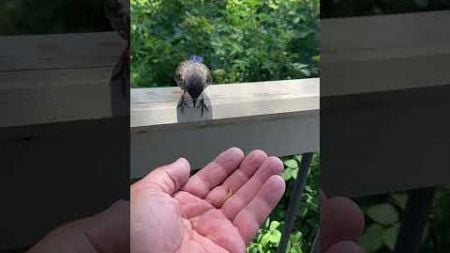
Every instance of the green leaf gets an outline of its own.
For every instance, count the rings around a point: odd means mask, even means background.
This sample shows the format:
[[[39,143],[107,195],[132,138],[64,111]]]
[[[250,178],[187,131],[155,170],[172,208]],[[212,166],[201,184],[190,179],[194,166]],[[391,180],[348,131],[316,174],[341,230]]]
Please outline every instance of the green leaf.
[[[381,225],[377,224],[374,223],[369,226],[361,237],[359,241],[360,244],[363,249],[368,253],[376,252],[378,250],[383,246],[383,240],[382,236],[383,228]]]
[[[397,237],[400,226],[400,224],[396,224],[384,230],[382,234],[383,241],[386,246],[393,251],[394,250]]]
[[[305,74],[303,75],[307,77],[311,76],[311,72],[307,69],[302,69],[299,71],[303,73],[301,74]]]
[[[406,205],[407,199],[407,195],[405,194],[392,194],[391,197],[394,203],[401,208],[404,209]]]
[[[276,244],[276,245],[280,242],[281,236],[281,232],[277,230],[273,230],[275,231],[272,231],[269,238],[270,242]]]
[[[289,159],[289,160],[284,161],[284,165],[288,167],[289,168],[298,168],[298,164],[297,160],[293,159]]]
[[[291,172],[291,177],[295,179],[297,179],[298,172],[298,168],[296,169],[292,169]]]
[[[280,222],[277,221],[273,221],[270,223],[269,230],[275,230],[280,226]]]
[[[263,246],[267,245],[270,240],[270,235],[271,234],[267,233],[263,235],[261,239],[260,244]]]
[[[282,174],[283,179],[286,181],[290,180],[292,177],[291,170],[287,169],[283,171]]]
[[[366,212],[367,216],[369,217],[376,222],[383,225],[390,225],[396,223],[399,219],[399,215],[397,211],[391,204],[383,203],[384,204],[380,204],[373,206],[369,207]]]
[[[295,233],[291,234],[290,238],[291,242],[300,242],[302,238],[302,234],[301,231],[296,231],[298,232],[293,232]]]

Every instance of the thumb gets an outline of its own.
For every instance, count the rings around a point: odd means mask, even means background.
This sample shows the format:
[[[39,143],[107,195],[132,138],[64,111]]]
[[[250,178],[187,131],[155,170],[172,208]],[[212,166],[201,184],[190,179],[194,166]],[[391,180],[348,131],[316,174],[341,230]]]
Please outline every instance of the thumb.
[[[182,187],[187,181],[189,177],[190,173],[190,165],[188,161],[184,158],[179,158],[178,160],[171,164],[166,165],[158,168],[149,173],[149,174],[139,181],[132,185],[132,190],[143,189],[150,190],[167,193],[167,194],[172,195]]]

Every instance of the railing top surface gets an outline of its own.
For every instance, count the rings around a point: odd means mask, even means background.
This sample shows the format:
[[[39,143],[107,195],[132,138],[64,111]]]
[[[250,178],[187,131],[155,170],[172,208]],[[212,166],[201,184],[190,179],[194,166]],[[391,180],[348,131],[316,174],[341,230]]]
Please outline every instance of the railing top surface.
[[[450,33],[445,32],[444,24],[450,24],[450,11],[434,11],[402,14],[326,19],[321,21],[321,64],[322,96],[332,96],[379,92],[440,86],[450,84],[450,72],[447,68],[450,64]]]
[[[58,34],[30,35],[10,36],[0,37],[0,73],[5,72],[15,72],[38,71],[70,69],[83,69],[105,67],[111,67],[117,60],[120,55],[120,50],[125,47],[125,42],[114,32],[95,32],[91,33],[76,33]]]
[[[319,78],[309,78],[292,80],[248,83],[213,85],[209,86],[205,91],[207,98],[207,102],[212,110],[212,115],[208,114],[211,110],[205,111],[206,119],[215,121],[220,120],[237,120],[248,117],[293,113],[305,113],[318,112],[320,105],[320,83]],[[181,122],[188,123],[201,120],[196,111],[194,114],[189,112],[189,108],[182,113],[176,107],[182,93],[181,89],[177,87],[169,87],[167,88],[146,88],[132,89],[131,94],[131,127],[136,128],[172,125]]]

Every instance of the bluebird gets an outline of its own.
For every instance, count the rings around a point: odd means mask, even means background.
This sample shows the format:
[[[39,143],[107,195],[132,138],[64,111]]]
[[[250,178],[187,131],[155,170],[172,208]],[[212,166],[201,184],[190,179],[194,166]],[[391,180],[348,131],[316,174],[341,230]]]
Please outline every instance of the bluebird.
[[[177,84],[183,91],[183,93],[177,106],[181,108],[181,111],[183,111],[184,106],[188,106],[185,100],[186,91],[192,99],[195,108],[198,100],[201,107],[201,115],[203,115],[204,109],[208,110],[208,108],[204,101],[203,92],[206,87],[212,83],[210,71],[207,66],[203,62],[203,58],[199,56],[194,55],[188,60],[182,61],[178,66],[176,70],[175,80]]]

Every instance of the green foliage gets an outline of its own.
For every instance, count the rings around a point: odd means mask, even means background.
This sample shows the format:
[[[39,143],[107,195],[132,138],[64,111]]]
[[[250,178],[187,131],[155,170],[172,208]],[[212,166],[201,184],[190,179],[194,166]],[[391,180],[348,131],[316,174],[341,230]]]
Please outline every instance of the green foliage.
[[[383,241],[381,236],[383,231],[383,227],[381,225],[374,223],[372,223],[367,227],[365,232],[361,237],[359,241],[360,245],[364,248],[366,252],[375,252],[381,248],[383,247]]]
[[[173,78],[175,69],[178,63],[193,54],[201,55],[212,71],[213,83],[223,83],[288,79],[310,77],[319,75],[319,0],[229,0],[225,1],[183,0],[131,0],[131,17],[132,87],[170,86],[174,84]]]
[[[319,164],[320,158],[318,154],[313,157],[310,175],[309,174],[302,198],[299,213],[296,221],[294,230],[290,237],[287,250],[287,253],[296,253],[311,252],[313,240],[316,235],[319,223]],[[301,155],[295,155],[282,158],[283,162],[285,166],[283,175],[287,185],[285,194],[277,206],[261,228],[254,240],[247,249],[247,253],[267,253],[276,252],[276,250],[281,238],[281,233],[284,223],[286,212],[293,188],[293,184],[299,169],[301,159]]]
[[[382,234],[383,242],[391,251],[394,251],[396,241],[400,227],[400,224],[396,224],[384,230]]]
[[[428,227],[426,236],[424,242],[423,253],[447,252],[450,247],[450,186],[443,187],[439,187],[437,190],[432,213],[430,215]]]
[[[393,251],[400,226],[401,220],[400,216],[406,204],[406,194],[402,193],[396,193],[394,194],[380,196],[368,197],[361,201],[359,203],[367,218],[366,223],[366,229],[359,242],[366,252],[371,253],[387,253]]]
[[[260,230],[256,238],[252,244],[248,247],[247,252],[252,253],[261,253],[270,252],[270,249],[277,247],[281,239],[280,222],[276,221],[270,221],[270,218],[266,220],[264,226]]]
[[[391,225],[399,221],[399,215],[396,209],[391,205],[387,203],[383,203],[381,204],[375,205],[368,208],[366,212],[367,216],[377,223],[383,225]]]
[[[366,197],[357,201],[366,215],[366,229],[359,242],[367,253],[393,253],[401,222],[401,215],[405,208],[407,197],[407,193],[394,193],[392,194]],[[427,225],[423,240],[422,253],[446,252],[450,245],[450,228],[448,225],[450,222],[450,187],[438,187],[433,207],[429,217],[428,225]]]

